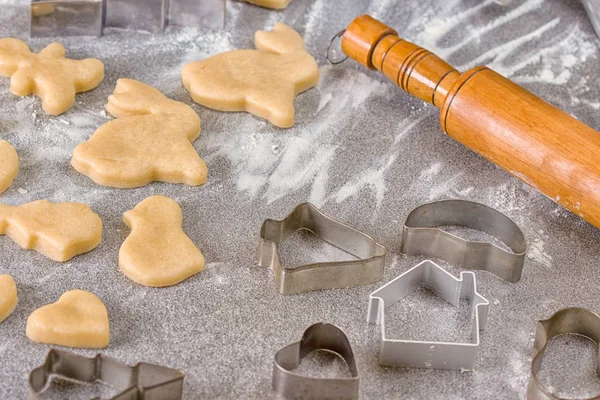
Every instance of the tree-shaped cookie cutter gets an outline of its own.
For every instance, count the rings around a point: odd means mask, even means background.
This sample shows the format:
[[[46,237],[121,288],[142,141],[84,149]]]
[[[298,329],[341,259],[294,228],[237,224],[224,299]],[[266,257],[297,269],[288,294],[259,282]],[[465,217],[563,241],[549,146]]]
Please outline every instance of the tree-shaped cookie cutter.
[[[473,370],[480,344],[480,330],[484,329],[487,319],[489,301],[477,292],[475,273],[467,271],[461,272],[459,280],[432,261],[426,260],[417,265],[380,288],[370,295],[367,322],[381,325],[381,341],[379,359],[380,365],[419,368],[452,369]],[[390,339],[386,337],[385,322],[385,308],[401,300],[411,294],[420,287],[428,288],[453,305],[458,306],[461,299],[469,300],[474,321],[472,328],[472,343],[459,343]]]
[[[274,391],[288,400],[313,399],[320,399],[353,400],[358,398],[359,376],[352,348],[348,339],[342,330],[331,324],[318,323],[309,327],[303,335],[301,341],[288,345],[277,352],[275,356],[273,374],[273,387]],[[351,378],[319,378],[297,374],[293,370],[299,366],[303,358],[315,350],[327,350],[338,354],[345,360],[350,370]]]
[[[294,294],[309,291],[326,289],[355,287],[376,282],[383,278],[386,249],[369,236],[342,223],[328,217],[310,203],[299,204],[284,220],[266,220],[262,225],[258,250],[258,266],[267,266],[273,269],[277,286],[281,294]],[[328,243],[358,258],[357,260],[333,262],[324,262],[290,268],[284,268],[281,264],[278,246],[287,240],[291,234],[302,229],[310,231]]]
[[[109,400],[181,400],[183,393],[183,386],[184,374],[178,370],[146,363],[139,363],[133,367],[101,354],[91,358],[85,357],[61,350],[51,349],[48,354],[44,364],[34,369],[29,376],[29,400],[36,400],[41,399],[42,393],[52,376],[88,384],[103,382],[121,391],[121,392]]]
[[[548,342],[554,337],[565,334],[575,334],[583,336],[593,341],[600,346],[600,316],[593,311],[583,308],[574,307],[562,309],[557,312],[548,319],[538,322],[534,345],[534,354],[532,360],[529,382],[527,392],[527,400],[561,400],[562,398],[555,395],[549,390],[543,386],[537,378],[537,374],[540,370]],[[597,373],[600,377],[600,347],[598,350]],[[587,400],[600,400],[600,396],[596,396]]]
[[[508,217],[500,212],[483,204],[462,200],[445,200],[422,205],[416,208],[410,212],[404,224],[401,248],[402,253],[410,255],[422,255],[442,259],[459,268],[475,270],[485,270],[509,282],[517,282],[521,278],[527,247],[525,236],[517,224]],[[506,250],[492,243],[466,240],[438,228],[446,225],[455,225],[469,227],[486,233],[496,238],[509,247],[511,251]]]

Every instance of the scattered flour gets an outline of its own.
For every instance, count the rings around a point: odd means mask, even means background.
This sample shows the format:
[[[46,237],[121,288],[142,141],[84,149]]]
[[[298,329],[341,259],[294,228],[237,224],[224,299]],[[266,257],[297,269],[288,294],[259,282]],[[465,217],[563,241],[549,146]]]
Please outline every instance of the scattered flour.
[[[529,244],[529,248],[527,253],[527,257],[532,260],[548,268],[552,268],[553,259],[550,255],[545,252],[544,249],[545,242],[538,238]]]

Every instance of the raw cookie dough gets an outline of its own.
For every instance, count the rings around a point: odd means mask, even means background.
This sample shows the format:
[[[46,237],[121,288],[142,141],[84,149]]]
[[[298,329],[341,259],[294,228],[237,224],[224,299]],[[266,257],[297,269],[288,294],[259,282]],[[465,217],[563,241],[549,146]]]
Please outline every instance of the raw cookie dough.
[[[292,0],[242,0],[248,3],[256,5],[267,8],[276,9],[283,9],[287,7],[291,1]]]
[[[11,185],[18,173],[19,164],[18,159],[18,155],[14,148],[5,140],[0,140],[0,194],[4,192]]]
[[[92,293],[82,290],[72,290],[63,294],[57,302],[38,308],[27,318],[26,334],[29,339],[36,342],[79,348],[104,348],[108,346],[110,337],[109,321],[107,310],[101,300]]]
[[[272,32],[258,31],[255,35],[255,44],[258,50],[235,50],[217,55],[202,61],[189,63],[183,68],[182,75],[183,84],[190,93],[194,101],[207,107],[223,111],[246,111],[268,120],[279,127],[286,128],[294,125],[294,100],[296,95],[317,85],[319,80],[319,71],[316,61],[305,49],[304,41],[298,33],[283,23],[276,23]]]
[[[174,285],[203,270],[205,261],[203,255],[189,238],[182,230],[182,212],[180,206],[173,200],[164,196],[157,195],[146,198],[133,209],[124,213],[124,221],[132,230],[120,249],[119,256],[119,266],[123,273],[134,281],[142,285],[156,287],[161,287]]]
[[[195,111],[188,105],[169,99],[155,88],[131,79],[119,79],[113,95],[109,99],[106,110],[118,119],[107,122],[98,129],[88,141],[76,147],[71,163],[74,168],[100,185],[122,188],[140,187],[154,181],[160,181],[174,183],[183,183],[194,186],[204,184],[207,178],[207,166],[194,149],[192,142],[200,135],[200,119]]]
[[[65,57],[65,48],[60,44],[55,42],[50,44],[37,54],[31,52],[27,44],[20,39],[12,38],[2,38],[0,42],[0,76],[11,77],[10,84],[10,91],[17,96],[25,96],[33,93],[42,99],[42,108],[48,113],[54,115],[59,115],[70,109],[74,102],[75,94],[93,89],[100,84],[104,76],[104,64],[98,59],[71,60]]]
[[[17,290],[16,285],[13,279],[10,275],[0,275],[0,322],[4,321],[4,320],[10,316],[16,307],[17,303]]]
[[[6,234],[22,248],[35,250],[55,261],[64,262],[80,254],[88,252],[98,246],[101,240],[102,222],[99,216],[92,211],[90,207],[84,204],[72,202],[52,203],[47,200],[41,200],[14,207],[0,204],[0,235]]]

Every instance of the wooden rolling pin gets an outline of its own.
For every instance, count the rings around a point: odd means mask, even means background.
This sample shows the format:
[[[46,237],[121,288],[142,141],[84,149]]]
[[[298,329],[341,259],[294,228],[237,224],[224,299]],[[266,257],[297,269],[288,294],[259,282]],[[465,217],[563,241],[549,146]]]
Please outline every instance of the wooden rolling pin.
[[[543,100],[487,67],[480,66],[461,73],[434,54],[398,37],[396,31],[366,14],[355,19],[344,32],[342,39],[342,52],[370,69],[377,69],[407,92],[441,109],[440,120],[442,128],[448,135],[531,186],[600,229],[600,133]]]

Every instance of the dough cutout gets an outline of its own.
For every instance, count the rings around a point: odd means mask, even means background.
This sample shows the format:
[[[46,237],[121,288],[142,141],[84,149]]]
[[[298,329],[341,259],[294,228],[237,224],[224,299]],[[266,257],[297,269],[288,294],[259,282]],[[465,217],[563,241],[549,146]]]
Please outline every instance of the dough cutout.
[[[41,98],[43,111],[53,115],[59,115],[71,108],[74,103],[76,93],[92,90],[100,84],[104,77],[104,65],[100,60],[92,58],[81,60],[74,60],[65,58],[65,48],[59,43],[55,42],[50,44],[37,54],[31,52],[27,44],[20,39],[12,38],[1,38],[0,43],[0,76],[10,77],[10,91],[17,96],[26,96],[32,93]]]
[[[71,163],[77,171],[87,176],[100,185],[121,188],[131,188],[143,186],[155,181],[174,183],[183,183],[193,186],[204,184],[207,178],[207,167],[194,148],[192,142],[200,135],[200,119],[195,111],[188,105],[169,99],[156,89],[143,83],[129,79],[118,79],[114,93],[109,98],[106,108],[108,112],[117,118],[106,123],[96,130],[90,139],[76,147]]]
[[[180,206],[173,200],[164,196],[157,195],[146,198],[133,209],[124,213],[124,222],[131,228],[131,232],[124,242],[119,253],[119,265],[122,272],[132,280],[142,285],[154,287],[161,287],[174,285],[203,270],[205,262],[203,255],[185,233],[182,229],[182,212]]]
[[[24,249],[33,249],[55,261],[62,262],[69,260],[77,255],[85,253],[100,245],[102,230],[102,222],[99,216],[92,211],[90,207],[84,204],[72,202],[52,203],[47,200],[40,200],[15,207],[0,204],[0,236],[5,234]]]
[[[8,318],[12,313],[16,307],[18,301],[17,294],[17,289],[14,279],[9,275],[0,275],[0,322],[1,322]]]
[[[255,43],[257,50],[236,50],[223,53],[204,60],[190,63],[183,68],[181,80],[195,102],[207,107],[222,111],[246,111],[269,121],[278,127],[285,128],[293,126],[295,113],[294,104],[295,96],[317,85],[319,80],[319,70],[315,59],[306,51],[304,41],[298,33],[283,23],[276,23],[272,32],[258,31],[255,35]]]
[[[110,338],[110,332],[108,315],[106,307],[98,297],[91,293],[83,290],[72,290],[63,294],[57,302],[43,306],[31,313],[27,320],[26,329],[26,334],[29,339],[36,342],[76,348],[104,348],[108,346]]]
[[[0,140],[0,194],[1,194],[8,189],[18,174],[19,164],[18,154],[12,146],[6,140]]]
[[[287,7],[291,1],[292,0],[241,0],[248,3],[271,9],[283,9]]]

